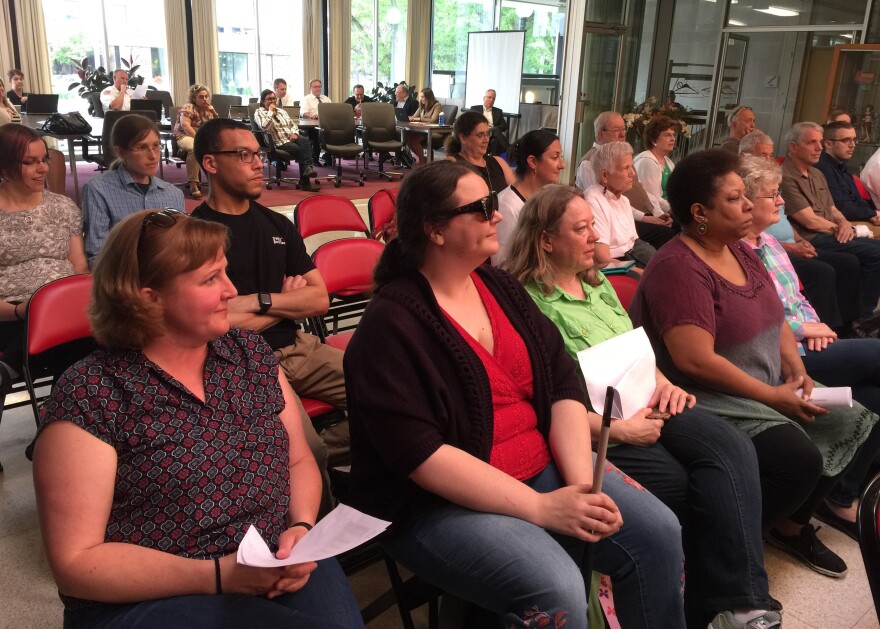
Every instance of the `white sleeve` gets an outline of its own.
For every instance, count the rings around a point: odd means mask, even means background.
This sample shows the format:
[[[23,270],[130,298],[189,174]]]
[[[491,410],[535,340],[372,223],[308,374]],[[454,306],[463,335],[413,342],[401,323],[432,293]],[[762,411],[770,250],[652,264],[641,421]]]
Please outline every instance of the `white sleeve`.
[[[866,188],[869,192],[876,207],[880,208],[880,162],[876,162],[861,170],[860,178]]]
[[[580,189],[585,190],[596,183],[596,178],[590,160],[582,160],[577,167],[575,185]]]

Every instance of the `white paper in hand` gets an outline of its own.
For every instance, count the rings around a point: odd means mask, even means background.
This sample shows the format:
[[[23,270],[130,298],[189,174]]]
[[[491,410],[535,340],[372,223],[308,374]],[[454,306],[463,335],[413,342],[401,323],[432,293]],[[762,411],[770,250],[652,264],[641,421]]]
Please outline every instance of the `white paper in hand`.
[[[248,529],[237,551],[237,560],[239,564],[255,567],[278,567],[323,559],[334,556],[351,549],[371,539],[385,530],[391,523],[362,513],[341,503],[334,510],[315,525],[313,529],[299,540],[288,558],[278,560],[273,554],[257,529],[252,524]]]
[[[853,403],[851,387],[815,387],[810,396],[810,401],[823,408],[840,407],[852,407]],[[796,390],[796,393],[800,398],[803,394],[803,389],[801,388]]]
[[[643,328],[640,327],[577,353],[587,387],[591,405],[596,412],[601,412],[604,407],[607,386],[612,386],[618,391],[612,411],[612,417],[620,419],[628,418],[638,411],[647,407],[656,387],[656,362],[652,347]]]

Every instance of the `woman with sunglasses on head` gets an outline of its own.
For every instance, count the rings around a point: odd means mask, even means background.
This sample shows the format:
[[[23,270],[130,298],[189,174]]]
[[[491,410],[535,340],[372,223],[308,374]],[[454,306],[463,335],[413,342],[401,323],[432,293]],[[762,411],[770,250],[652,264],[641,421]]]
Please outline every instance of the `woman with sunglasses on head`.
[[[65,627],[286,627],[315,626],[345,629],[364,626],[354,599],[336,559],[269,568],[250,567],[237,563],[236,552],[249,526],[254,525],[279,560],[284,558],[315,523],[322,482],[301,430],[301,410],[268,345],[255,333],[229,327],[228,304],[237,293],[226,273],[227,228],[171,210],[144,211],[128,217],[112,230],[95,264],[90,323],[101,348],[64,373],[43,412],[35,449],[34,478],[44,548],[65,606]]]
[[[516,180],[498,194],[499,210],[504,220],[498,225],[497,232],[500,247],[499,252],[492,256],[492,265],[501,266],[506,257],[507,249],[514,235],[518,217],[523,206],[532,195],[546,185],[558,183],[560,173],[565,167],[561,145],[557,136],[548,131],[542,129],[528,132],[509,148],[509,154],[516,167],[515,172]]]
[[[218,114],[211,104],[211,98],[209,90],[204,85],[195,84],[190,87],[189,94],[189,101],[179,109],[178,120],[173,130],[173,134],[179,150],[185,154],[188,181],[191,197],[197,199],[203,198],[200,188],[200,173],[199,166],[193,151],[194,138],[199,127],[206,121],[218,117]]]
[[[0,127],[0,174],[0,354],[0,415],[5,394],[22,367],[24,323],[28,302],[32,294],[45,283],[75,274],[89,272],[83,247],[81,210],[68,198],[45,190],[51,159],[45,141],[34,131],[21,125],[9,124]]]
[[[162,150],[158,128],[155,122],[144,116],[132,114],[121,118],[112,126],[111,141],[118,158],[112,163],[108,171],[88,181],[83,188],[82,201],[86,256],[92,265],[111,228],[127,216],[137,211],[150,208],[171,208],[184,211],[184,194],[176,187],[155,176],[158,171]]]
[[[540,312],[520,285],[510,275],[481,263],[497,251],[497,199],[478,175],[462,164],[437,162],[415,170],[401,185],[397,206],[398,237],[388,244],[375,270],[376,291],[344,356],[352,436],[352,494],[359,509],[393,522],[382,544],[395,559],[428,582],[502,616],[505,627],[526,627],[547,619],[574,629],[587,627],[587,591],[580,569],[586,542],[595,542],[595,569],[612,577],[617,613],[623,627],[682,627],[680,528],[671,511],[612,466],[606,468],[603,494],[588,493],[593,481],[589,429],[584,394],[575,369],[554,326]]]
[[[514,175],[505,161],[499,157],[486,155],[489,142],[489,131],[488,122],[481,112],[467,111],[458,116],[453,127],[453,133],[448,136],[445,142],[445,149],[448,160],[464,162],[470,164],[485,182],[491,192],[498,194],[514,182]]]

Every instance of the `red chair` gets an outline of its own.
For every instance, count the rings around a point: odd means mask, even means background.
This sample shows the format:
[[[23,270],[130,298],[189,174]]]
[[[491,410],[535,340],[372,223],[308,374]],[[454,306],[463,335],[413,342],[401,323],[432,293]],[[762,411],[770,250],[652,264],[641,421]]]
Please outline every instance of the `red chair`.
[[[369,236],[369,232],[358,210],[351,201],[343,197],[327,195],[318,195],[301,200],[294,209],[294,223],[303,239],[316,234],[337,231],[350,231],[359,232]]]
[[[638,281],[628,276],[620,275],[615,275],[606,277],[614,289],[624,309],[629,310],[629,307],[638,287]]]
[[[866,201],[870,203],[872,199],[870,192],[866,188],[858,175],[852,175],[854,182],[855,186],[857,189],[861,198]]]
[[[332,241],[318,247],[312,256],[313,261],[323,278],[331,300],[328,312],[321,317],[312,317],[311,328],[322,341],[344,350],[361,316],[369,301],[373,283],[373,270],[384,248],[384,244],[371,239],[350,238]]]
[[[875,611],[880,619],[880,507],[880,474],[878,474],[870,482],[863,491],[860,501],[857,518],[859,527],[860,546],[868,579],[874,602]]]
[[[393,219],[396,208],[397,194],[398,190],[386,189],[382,189],[373,194],[368,201],[368,209],[369,225],[371,237],[378,240],[377,231],[383,228]]]
[[[71,348],[73,353],[52,351],[77,341],[91,338],[92,333],[86,312],[91,297],[92,277],[89,273],[67,277],[47,283],[34,293],[28,304],[25,327],[25,354],[23,366],[23,373],[36,421],[39,428],[39,410],[35,387],[35,380],[61,371],[92,348],[91,344],[83,343]]]

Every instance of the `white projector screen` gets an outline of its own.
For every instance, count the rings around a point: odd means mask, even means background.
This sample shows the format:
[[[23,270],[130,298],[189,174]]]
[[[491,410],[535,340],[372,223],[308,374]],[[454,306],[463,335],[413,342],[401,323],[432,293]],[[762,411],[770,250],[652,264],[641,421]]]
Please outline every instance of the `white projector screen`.
[[[519,108],[524,46],[525,31],[494,31],[490,32],[469,32],[466,74],[465,107],[469,108],[476,105],[481,105],[486,89],[496,89],[496,106],[507,112],[519,114]]]

